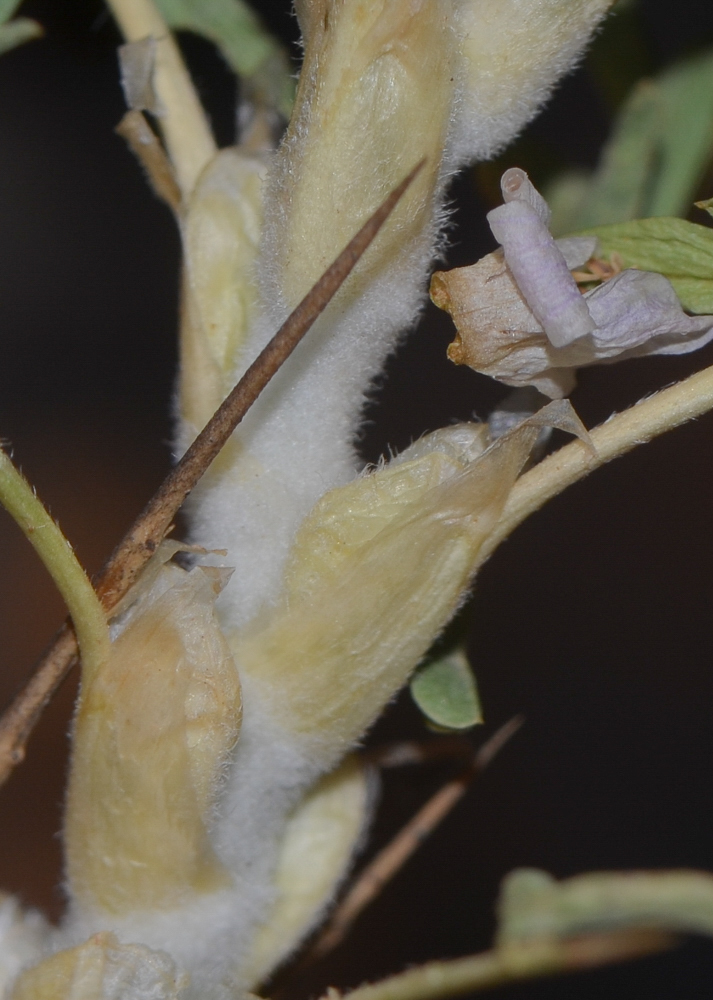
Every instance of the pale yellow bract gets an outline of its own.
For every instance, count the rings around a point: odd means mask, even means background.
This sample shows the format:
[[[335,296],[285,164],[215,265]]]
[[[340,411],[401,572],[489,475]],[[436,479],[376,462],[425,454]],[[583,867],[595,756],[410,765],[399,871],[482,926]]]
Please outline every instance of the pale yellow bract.
[[[497,521],[511,487],[528,456],[540,428],[524,424],[476,459],[457,459],[437,450],[443,432],[436,432],[433,453],[378,470],[324,496],[299,530],[287,567],[284,600],[265,623],[259,620],[232,644],[243,673],[256,675],[272,690],[271,709],[285,727],[310,735],[336,756],[353,743],[374,720],[387,700],[402,686],[437,634],[452,617],[478,564],[479,548]]]
[[[448,3],[438,0],[391,0],[353,0],[347,3],[297,1],[297,10],[304,33],[305,54],[293,116],[280,155],[290,179],[287,234],[277,260],[287,304],[294,307],[363,222],[418,161],[426,157],[426,166],[404,197],[387,226],[377,238],[340,297],[352,300],[363,293],[366,285],[433,225],[435,187],[439,176],[453,98],[455,59]]]
[[[225,148],[203,170],[181,223],[184,252],[183,301],[181,331],[182,376],[180,382],[180,407],[184,420],[197,431],[203,428],[232,387],[232,373],[256,310],[256,295],[253,270],[261,233],[263,184],[266,167],[264,158]]]
[[[188,573],[174,565],[162,567],[151,588],[125,614],[132,617],[113,644],[111,656],[101,671],[83,685],[73,729],[73,753],[64,828],[68,876],[73,898],[80,904],[115,914],[180,905],[192,893],[214,892],[230,880],[210,845],[207,826],[219,787],[221,772],[239,735],[241,712],[240,685],[235,665],[212,608],[218,591],[215,580],[199,567]]]
[[[150,991],[162,1000],[178,1000],[186,984],[185,976],[177,975],[174,963],[169,956],[135,944],[121,945],[113,934],[103,933],[96,935],[82,945],[60,952],[20,975],[12,995],[13,1000],[121,1000],[139,990]]]

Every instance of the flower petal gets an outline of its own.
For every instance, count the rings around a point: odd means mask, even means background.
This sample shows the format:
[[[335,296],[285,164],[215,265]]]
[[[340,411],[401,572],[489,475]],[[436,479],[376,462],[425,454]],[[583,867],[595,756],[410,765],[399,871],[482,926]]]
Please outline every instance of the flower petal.
[[[574,386],[574,368],[647,354],[683,354],[698,349],[713,339],[713,316],[686,316],[670,282],[661,274],[632,270],[623,271],[582,296],[569,270],[580,266],[597,250],[597,237],[575,237],[554,241],[546,228],[544,203],[522,170],[514,168],[503,174],[502,187],[506,203],[488,214],[494,235],[502,243],[502,251],[496,251],[472,266],[433,274],[430,296],[436,305],[452,314],[458,333],[447,352],[450,359],[514,386],[532,386],[554,398],[563,396]]]
[[[491,211],[487,217],[494,236],[502,246],[507,264],[523,297],[545,331],[550,342],[556,347],[563,347],[591,332],[595,326],[586,303],[571,274],[564,257],[536,209],[524,201],[514,200]]]
[[[574,387],[574,375],[567,369],[557,370],[556,352],[545,335],[542,327],[526,303],[504,261],[502,251],[496,251],[472,266],[434,273],[431,284],[431,297],[435,304],[451,314],[457,330],[456,338],[448,348],[448,356],[455,364],[464,364],[514,387],[531,385],[551,398],[563,397]]]
[[[617,355],[650,354],[682,354],[698,349],[713,338],[713,316],[689,316],[685,314],[670,282],[662,275],[646,271],[626,270],[588,293],[585,298],[598,327],[593,334],[592,361],[603,360]]]
[[[514,167],[505,171],[501,178],[501,189],[504,203],[507,204],[513,201],[522,201],[534,208],[540,220],[544,226],[549,227],[551,212],[547,202],[531,182],[526,172],[520,168]]]

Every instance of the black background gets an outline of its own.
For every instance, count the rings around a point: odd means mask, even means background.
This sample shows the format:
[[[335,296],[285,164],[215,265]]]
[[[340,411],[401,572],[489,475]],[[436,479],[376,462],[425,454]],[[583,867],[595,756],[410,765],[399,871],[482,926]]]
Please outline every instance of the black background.
[[[477,579],[472,650],[489,731],[518,711],[526,715],[526,726],[448,820],[359,922],[349,943],[291,993],[316,992],[329,982],[346,987],[422,960],[484,950],[491,940],[497,883],[513,867],[536,864],[562,877],[587,870],[686,866],[713,869],[713,642],[710,605],[713,594],[712,474],[713,418],[706,417],[607,467],[558,498],[518,530]],[[0,58],[0,435],[63,527],[88,570],[96,570],[168,468],[179,248],[173,220],[149,192],[133,159],[112,131],[124,111],[116,73],[117,32],[99,2],[36,0],[21,10],[46,25],[46,38]],[[0,794],[0,885],[58,916],[62,908],[59,840],[62,792],[74,681],[69,681],[46,713],[23,764]],[[451,336],[448,319],[432,310],[391,364],[362,430],[361,449],[368,460],[454,418],[484,417],[504,391],[490,381],[449,365],[443,351]],[[4,513],[0,515],[0,699],[9,700],[63,617],[62,605],[30,549]],[[693,941],[673,955],[573,979],[528,984],[500,992],[503,997],[709,997],[713,948]],[[572,400],[588,426],[713,360],[711,349],[689,358],[632,363],[584,371]],[[573,162],[592,165],[609,123],[586,66],[568,80],[528,135]],[[713,7],[703,14],[695,0],[641,0],[642,33],[654,67],[713,37]],[[235,82],[208,45],[189,38],[184,45],[221,143],[232,140]],[[388,774],[369,852],[387,839],[447,773],[427,768]],[[452,263],[467,263],[491,247],[473,172],[456,181]],[[370,741],[424,733],[419,716],[404,696],[380,723]],[[294,41],[297,26],[281,0],[258,5],[275,30]]]

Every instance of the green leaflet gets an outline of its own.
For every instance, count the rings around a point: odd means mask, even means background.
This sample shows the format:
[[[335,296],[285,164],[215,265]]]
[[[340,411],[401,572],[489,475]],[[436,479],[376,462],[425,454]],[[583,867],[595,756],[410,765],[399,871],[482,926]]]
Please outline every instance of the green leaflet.
[[[20,4],[21,0],[0,0],[0,24],[3,24],[11,18]]]
[[[694,313],[713,313],[713,230],[678,218],[648,218],[589,229],[585,234],[598,236],[603,255],[619,254],[625,266],[662,273],[670,280],[684,308]]]
[[[713,198],[711,198],[701,201],[695,202],[695,206],[709,213],[709,215],[713,215]]]
[[[677,216],[686,214],[713,151],[713,52],[706,51],[674,66],[655,79],[641,81],[634,89],[619,113],[609,141],[603,149],[598,167],[594,174],[568,173],[554,182],[544,195],[553,208],[552,231],[557,236],[573,230],[626,221],[641,216]]]
[[[40,24],[33,20],[26,18],[19,18],[6,24],[0,24],[0,55],[26,42],[39,37],[44,33]]]
[[[664,101],[664,114],[660,144],[660,165],[655,174],[650,198],[643,214],[655,216],[686,215],[702,177],[713,148],[713,54],[709,50],[674,67],[661,78],[660,85]]]
[[[268,33],[251,7],[242,0],[155,0],[170,27],[175,30],[187,30],[202,35],[215,44],[232,69],[247,83],[257,101],[279,111],[283,117],[289,118],[294,96],[294,85],[288,58],[279,43]]]
[[[647,183],[657,150],[657,134],[661,112],[661,96],[657,88],[649,81],[643,81],[636,88],[618,116],[612,135],[602,151],[598,168],[593,176],[580,185],[575,209],[568,212],[569,218],[563,219],[562,193],[558,190],[564,181],[566,190],[571,190],[572,176],[568,175],[555,184],[554,191],[548,194],[557,228],[555,235],[561,235],[560,226],[573,223],[577,229],[617,222],[638,217],[644,213]]]
[[[41,26],[36,21],[26,18],[19,18],[13,21],[9,22],[22,0],[0,0],[0,55],[24,43],[42,35],[43,31]]]
[[[417,670],[411,682],[410,688],[413,699],[427,718],[438,726],[446,729],[457,730],[466,729],[483,722],[481,706],[474,677],[465,652],[458,648],[439,658],[426,663]]]
[[[585,933],[640,927],[713,935],[713,877],[709,873],[682,870],[649,872],[600,872],[585,874],[560,882],[545,872],[535,869],[521,869],[513,872],[504,880],[498,905],[498,945],[502,946],[524,941],[573,937]]]

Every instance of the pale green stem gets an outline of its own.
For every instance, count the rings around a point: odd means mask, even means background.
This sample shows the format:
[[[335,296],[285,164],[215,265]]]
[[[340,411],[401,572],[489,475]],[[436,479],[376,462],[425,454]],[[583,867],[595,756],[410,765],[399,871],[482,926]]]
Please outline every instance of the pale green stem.
[[[578,934],[600,931],[608,933],[625,928],[648,928],[713,936],[713,876],[706,872],[687,870],[616,872],[597,872],[581,875],[559,882],[546,873],[534,869],[522,869],[511,873],[504,882],[499,905],[500,925],[498,943],[509,945],[526,941],[571,938]]]
[[[533,869],[513,872],[504,883],[500,903],[500,946],[488,952],[451,961],[433,962],[348,993],[345,1000],[432,1000],[491,988],[513,981],[580,970],[645,955],[670,946],[673,932],[713,934],[713,875],[691,871],[615,873],[593,873],[558,882],[545,873]],[[336,1000],[332,991],[325,1000]]]
[[[162,109],[159,122],[184,200],[190,195],[201,172],[218,151],[207,119],[177,45],[162,16],[152,0],[106,0],[121,30],[128,42],[139,41],[150,36],[156,40],[156,62],[154,74],[154,88]]]
[[[525,519],[552,498],[600,466],[667,431],[673,429],[713,408],[713,367],[709,367],[679,383],[639,402],[628,410],[611,418],[590,432],[591,441],[597,452],[596,456],[578,439],[548,457],[520,478],[513,487],[498,524],[486,541],[481,552],[483,561]]]
[[[4,452],[0,448],[0,501],[19,526],[35,549],[63,597],[73,621],[82,660],[83,670],[87,676],[93,676],[109,655],[110,641],[105,612],[86,574],[79,563],[70,545],[34,493],[31,487]]]
[[[345,1000],[431,1000],[484,990],[520,980],[581,970],[613,962],[640,957],[670,946],[672,939],[657,932],[626,932],[618,935],[602,934],[567,942],[537,942],[501,947],[485,953],[449,961],[432,962],[373,984],[361,987],[345,995]],[[334,992],[330,991],[325,1000],[336,1000]]]

